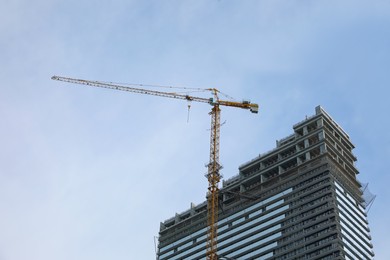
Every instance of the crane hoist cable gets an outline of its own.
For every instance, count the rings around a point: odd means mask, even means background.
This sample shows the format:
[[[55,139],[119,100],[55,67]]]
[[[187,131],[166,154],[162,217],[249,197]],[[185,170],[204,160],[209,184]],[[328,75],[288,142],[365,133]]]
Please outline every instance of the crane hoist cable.
[[[172,92],[168,92],[146,89],[143,87],[163,87],[156,85],[130,84],[122,84],[109,82],[95,81],[58,76],[54,76],[50,79],[71,83],[111,89],[141,94],[158,96],[170,98],[186,100],[189,102],[198,102],[211,104],[212,108],[210,114],[211,118],[210,151],[209,163],[206,165],[208,169],[206,176],[208,180],[207,205],[207,233],[206,256],[207,260],[218,260],[217,249],[217,233],[218,211],[218,194],[219,188],[218,186],[221,179],[220,170],[222,167],[219,160],[220,134],[220,119],[221,111],[220,106],[226,106],[240,108],[249,110],[253,113],[258,113],[259,105],[248,101],[242,101],[242,102],[222,100],[219,98],[219,94],[225,95],[215,88],[208,88],[203,90],[210,91],[213,97],[209,98],[199,97],[181,93]],[[176,87],[168,86],[168,88],[172,89]],[[201,90],[199,89],[191,89],[194,90]]]

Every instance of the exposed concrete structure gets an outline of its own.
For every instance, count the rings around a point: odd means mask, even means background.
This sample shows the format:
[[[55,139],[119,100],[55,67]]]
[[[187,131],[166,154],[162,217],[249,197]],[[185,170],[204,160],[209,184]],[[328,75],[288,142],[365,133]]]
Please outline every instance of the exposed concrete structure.
[[[293,126],[293,134],[276,142],[276,148],[240,166],[238,175],[223,182],[219,198],[220,206],[218,226],[218,255],[223,259],[275,259],[373,259],[373,252],[365,209],[365,203],[362,197],[361,185],[356,178],[358,171],[354,165],[356,158],[352,152],[354,146],[345,132],[319,105],[314,115]],[[161,223],[157,259],[161,260],[190,259],[206,259],[207,206],[205,202],[199,205],[191,205],[190,209]]]

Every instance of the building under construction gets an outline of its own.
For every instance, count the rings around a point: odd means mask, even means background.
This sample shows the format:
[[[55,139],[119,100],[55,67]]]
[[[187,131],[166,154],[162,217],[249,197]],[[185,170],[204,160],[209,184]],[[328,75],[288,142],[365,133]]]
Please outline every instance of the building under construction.
[[[275,149],[259,156],[239,167],[239,174],[230,179],[224,181],[218,197],[219,207],[217,227],[217,251],[218,259],[237,259],[241,260],[260,259],[373,259],[374,255],[372,247],[366,212],[367,202],[363,198],[362,186],[356,178],[358,171],[355,167],[356,158],[352,152],[354,147],[348,135],[319,105],[315,110],[316,114],[293,126],[293,134],[277,141]],[[207,201],[199,205],[191,205],[191,208],[161,223],[157,256],[158,260],[206,259],[206,249],[208,229],[207,218]]]

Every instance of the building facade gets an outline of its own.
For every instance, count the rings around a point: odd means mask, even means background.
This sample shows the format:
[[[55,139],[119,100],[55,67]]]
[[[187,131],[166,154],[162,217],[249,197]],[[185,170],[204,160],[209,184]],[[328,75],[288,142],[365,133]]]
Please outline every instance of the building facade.
[[[352,152],[354,146],[346,132],[318,105],[314,115],[293,126],[293,134],[276,142],[276,148],[240,166],[238,175],[223,182],[219,195],[220,208],[218,220],[217,251],[220,259],[238,259],[242,260],[261,259],[281,260],[286,259],[373,259],[374,257],[361,185],[356,178],[358,171],[354,166],[356,159]],[[190,209],[161,223],[160,227],[157,260],[206,259],[207,219],[207,206],[205,202],[199,205],[191,205]]]

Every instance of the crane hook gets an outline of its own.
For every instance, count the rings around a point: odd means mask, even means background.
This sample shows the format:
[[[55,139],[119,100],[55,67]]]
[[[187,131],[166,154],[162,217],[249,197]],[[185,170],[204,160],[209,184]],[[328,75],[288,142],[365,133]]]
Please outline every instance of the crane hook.
[[[189,121],[190,112],[191,104],[191,100],[188,100],[188,106],[187,104],[188,109],[187,118],[187,124]]]

